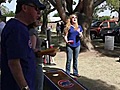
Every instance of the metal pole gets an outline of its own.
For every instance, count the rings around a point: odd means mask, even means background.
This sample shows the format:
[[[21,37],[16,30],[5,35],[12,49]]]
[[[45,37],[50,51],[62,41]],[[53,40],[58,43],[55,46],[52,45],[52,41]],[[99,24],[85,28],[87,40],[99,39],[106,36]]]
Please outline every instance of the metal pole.
[[[51,32],[49,27],[47,30],[47,34],[48,46],[50,49],[51,39]],[[48,64],[51,64],[50,55],[48,55]]]

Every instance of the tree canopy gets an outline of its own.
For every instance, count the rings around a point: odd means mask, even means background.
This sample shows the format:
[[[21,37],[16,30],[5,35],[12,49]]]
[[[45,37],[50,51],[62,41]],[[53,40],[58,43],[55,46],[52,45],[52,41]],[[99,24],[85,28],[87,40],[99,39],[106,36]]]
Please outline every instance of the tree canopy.
[[[45,11],[44,9],[43,18],[43,26],[47,26],[47,16],[48,14],[56,9],[57,10],[62,21],[66,22],[67,17],[71,14],[77,12],[78,16],[79,21],[78,19],[79,24],[83,27],[84,33],[83,31],[84,39],[83,41],[84,45],[85,46],[89,49],[92,47],[90,38],[90,32],[89,30],[93,16],[93,12],[95,11],[93,11],[95,8],[96,7],[105,1],[107,2],[107,4],[111,10],[118,11],[119,11],[119,0],[78,0],[78,3],[75,2],[75,0],[41,0],[46,6],[47,7]],[[75,5],[76,3],[76,7],[74,8],[73,9],[73,5]],[[50,4],[54,7],[52,10]],[[8,0],[10,1],[12,0]]]
[[[83,27],[84,33],[83,31],[84,38],[83,42],[82,42],[85,47],[87,47],[88,50],[89,48],[89,50],[93,48],[91,44],[90,44],[91,42],[90,37],[90,33],[89,29],[92,19],[93,11],[95,7],[99,5],[106,0],[78,0],[78,3],[77,3],[75,8],[73,8],[74,3],[75,4],[74,0],[48,0],[53,6],[54,7],[56,8],[62,21],[66,22],[67,17],[71,14],[77,12],[78,18],[78,23]]]
[[[117,11],[118,13],[120,5],[120,1],[118,0],[106,0],[107,5],[108,5],[110,10],[115,11]]]

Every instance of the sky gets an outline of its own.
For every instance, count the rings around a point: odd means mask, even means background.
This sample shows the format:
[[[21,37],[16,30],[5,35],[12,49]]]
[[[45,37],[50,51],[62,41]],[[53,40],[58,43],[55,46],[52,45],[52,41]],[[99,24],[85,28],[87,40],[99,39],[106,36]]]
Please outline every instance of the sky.
[[[10,11],[14,11],[15,13],[15,7],[16,9],[15,5],[16,7],[16,0],[12,0],[10,4],[8,1],[8,0],[6,0],[7,2],[6,3],[2,3],[2,5],[7,6],[5,7],[9,8]]]
[[[10,4],[8,1],[8,0],[7,1],[6,3],[2,3],[2,5],[6,6],[6,7],[10,9],[8,10],[15,12],[16,0],[12,0]],[[103,12],[99,13],[99,16],[111,16],[112,17],[113,16],[118,17],[118,13],[117,12],[111,13],[110,14],[110,10],[106,10]],[[58,12],[56,11],[50,14],[50,16],[52,16],[56,13]],[[78,4],[78,0],[73,0],[76,1]]]
[[[108,9],[103,12],[99,13],[99,16],[109,16],[114,17],[112,16],[118,17],[118,13],[116,12],[110,13],[112,12]],[[104,5],[105,4],[107,3],[105,2],[103,2],[100,6]]]

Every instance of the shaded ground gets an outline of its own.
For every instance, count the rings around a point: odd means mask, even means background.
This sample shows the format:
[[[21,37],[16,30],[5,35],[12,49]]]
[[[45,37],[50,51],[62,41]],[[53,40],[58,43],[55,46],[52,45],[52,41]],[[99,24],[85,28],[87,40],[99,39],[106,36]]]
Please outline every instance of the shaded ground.
[[[91,52],[85,52],[81,50],[80,54],[79,55],[78,63],[79,73],[81,76],[82,77],[78,78],[78,81],[85,86],[89,90],[120,90],[120,63],[118,62],[117,61],[120,54],[120,43],[115,43],[114,50],[110,51],[111,50],[105,50],[104,47],[104,43],[99,39],[97,39],[93,41],[93,45],[95,46],[95,51]],[[65,44],[62,38],[60,38],[60,40],[55,36],[57,35],[52,35],[52,42],[54,45],[55,46],[59,46],[61,50],[60,53],[59,51],[55,57],[55,61],[57,65],[55,66],[45,66],[46,68],[53,69],[57,69],[59,68],[65,70],[66,57],[65,48]],[[71,74],[72,72],[72,67],[71,69]]]
[[[89,52],[84,52],[82,49],[79,55],[78,64],[79,73],[81,76],[82,77],[78,78],[78,81],[87,88],[89,89],[87,90],[120,90],[120,63],[118,62],[117,61],[120,54],[120,43],[115,43],[115,47],[113,51],[107,50],[104,49],[104,43],[99,39],[97,39],[93,41],[93,45],[95,46],[95,50],[97,51]],[[50,70],[57,69],[61,69],[65,70],[66,57],[65,48],[65,44],[62,37],[59,38],[59,40],[57,36],[56,38],[56,34],[52,34],[52,44],[55,46],[59,46],[61,51],[57,53],[57,55],[55,57],[55,61],[57,65],[55,66],[44,66],[44,70],[46,68]],[[72,72],[72,67],[71,69],[71,74]],[[44,34],[43,37],[45,37]]]

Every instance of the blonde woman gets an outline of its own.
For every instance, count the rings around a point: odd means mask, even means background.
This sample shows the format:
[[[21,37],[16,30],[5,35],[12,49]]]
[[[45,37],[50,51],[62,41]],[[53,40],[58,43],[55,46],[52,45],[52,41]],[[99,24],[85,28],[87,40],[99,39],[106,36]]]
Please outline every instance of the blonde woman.
[[[68,20],[67,20],[65,29],[64,30],[64,39],[66,43],[66,52],[67,56],[66,67],[66,71],[69,75],[70,74],[71,62],[73,58],[73,75],[79,77],[80,75],[78,73],[77,62],[78,64],[77,60],[78,62],[78,57],[80,50],[80,38],[84,37],[83,36],[82,34],[83,30],[81,26],[79,24],[78,26],[77,15],[73,14],[71,15],[70,16]]]

